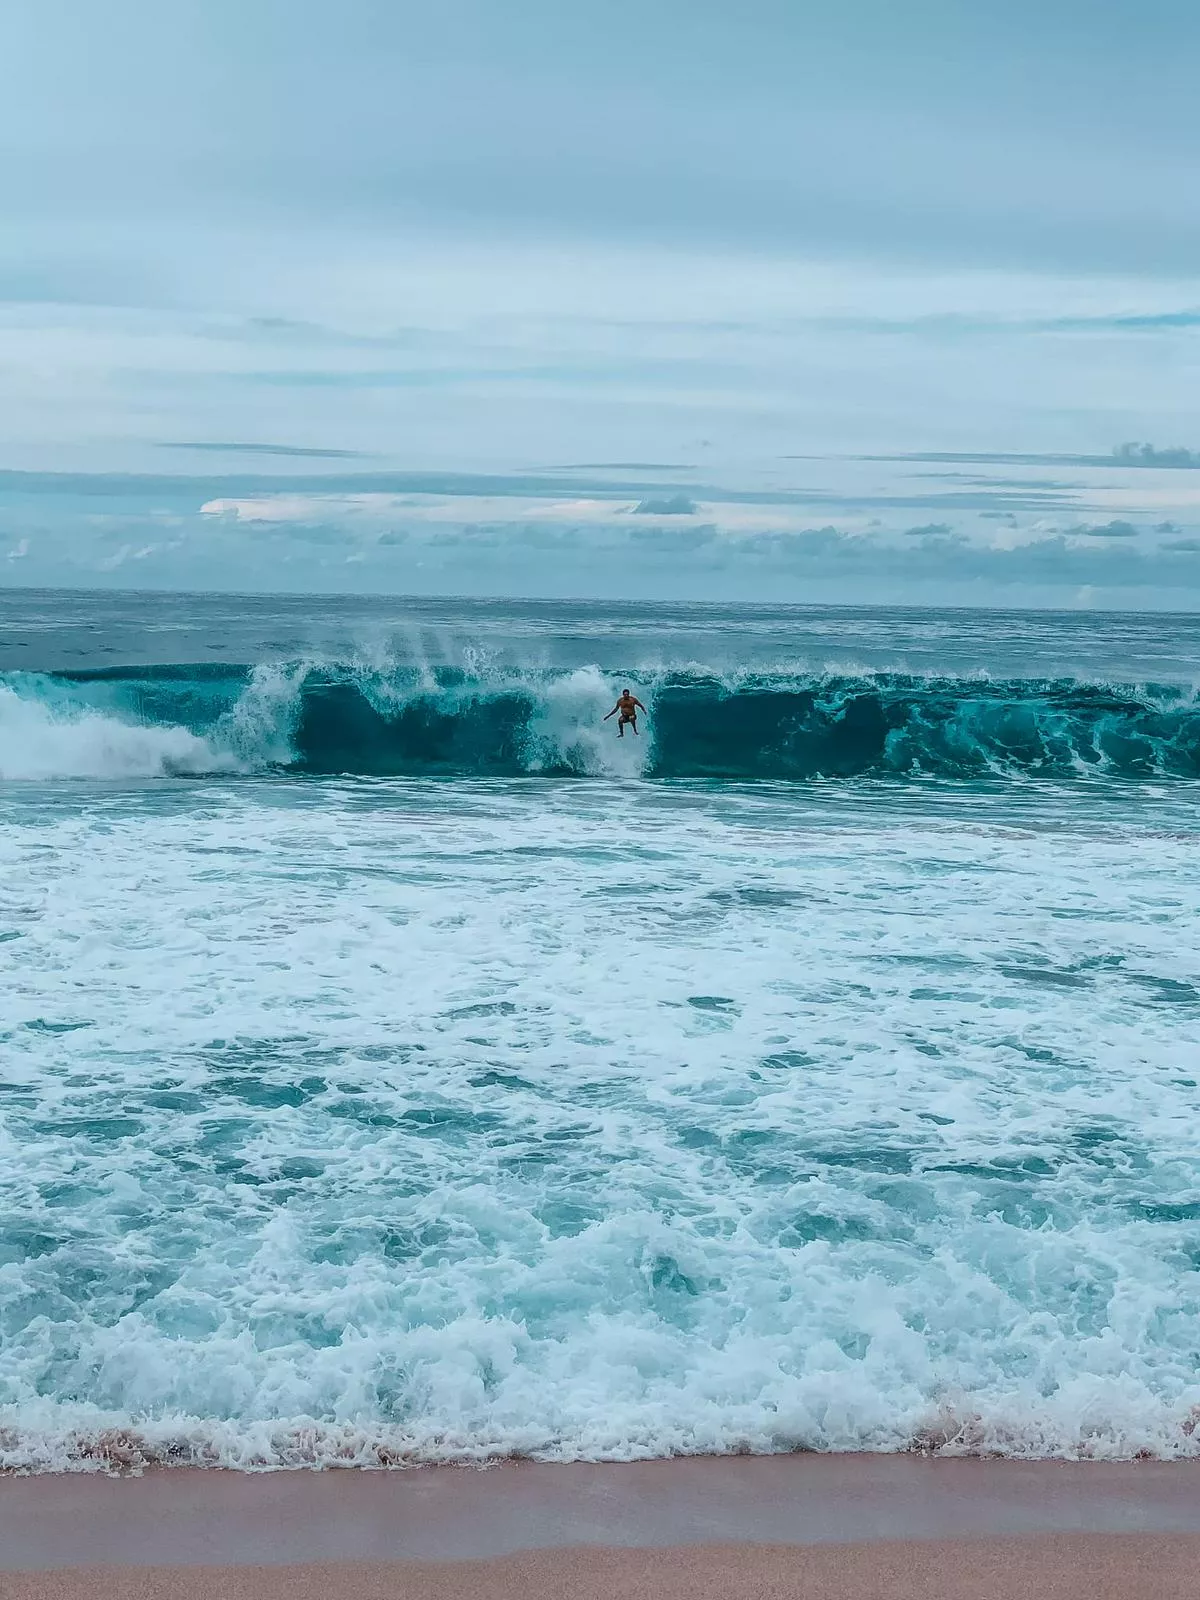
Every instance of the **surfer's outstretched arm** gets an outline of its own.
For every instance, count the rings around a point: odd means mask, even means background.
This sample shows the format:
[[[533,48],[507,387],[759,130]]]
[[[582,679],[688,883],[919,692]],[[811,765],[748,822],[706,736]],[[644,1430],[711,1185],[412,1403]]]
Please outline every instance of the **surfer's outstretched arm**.
[[[609,720],[620,708],[619,703],[601,720],[605,721]]]

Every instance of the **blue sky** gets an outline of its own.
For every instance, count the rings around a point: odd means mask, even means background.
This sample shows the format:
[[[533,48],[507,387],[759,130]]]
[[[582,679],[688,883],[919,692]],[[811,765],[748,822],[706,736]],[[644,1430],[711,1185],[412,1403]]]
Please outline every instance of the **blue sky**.
[[[965,452],[1102,457],[1126,440],[1200,449],[1200,213],[1193,201],[1200,129],[1193,111],[1200,12],[1193,5],[1077,3],[688,3],[309,0],[10,0],[0,13],[0,55],[9,67],[0,107],[0,469],[37,477],[0,480],[0,581],[563,593],[733,591],[742,597],[974,599],[1019,603],[1200,604],[1200,476],[1185,463],[1030,468],[1039,488],[1017,504],[1003,464],[852,463],[846,457]],[[654,512],[661,471],[583,474],[576,467],[658,463],[693,511]],[[457,474],[452,493],[387,488],[398,475]]]

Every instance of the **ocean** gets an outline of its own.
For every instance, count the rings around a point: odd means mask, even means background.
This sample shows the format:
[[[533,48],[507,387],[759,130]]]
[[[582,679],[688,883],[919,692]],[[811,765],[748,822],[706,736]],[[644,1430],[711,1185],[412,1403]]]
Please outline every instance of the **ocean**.
[[[814,1450],[1108,1457],[1200,1455],[1200,699],[1200,618],[1162,615],[57,593],[0,591],[0,1466],[38,1470],[190,1463],[266,1467]],[[627,684],[649,708],[637,740],[600,720]]]

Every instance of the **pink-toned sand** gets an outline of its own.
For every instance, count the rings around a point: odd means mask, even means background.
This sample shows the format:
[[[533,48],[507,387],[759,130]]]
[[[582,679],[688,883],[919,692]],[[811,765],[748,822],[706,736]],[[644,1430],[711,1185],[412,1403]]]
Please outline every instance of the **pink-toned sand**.
[[[657,1550],[575,1549],[535,1552],[478,1562],[360,1564],[348,1563],[277,1567],[75,1569],[38,1574],[0,1575],[0,1591],[7,1600],[564,1600],[860,1600],[1163,1600],[1194,1600],[1200,1590],[1200,1538],[1189,1536],[1052,1536],[1044,1538],[923,1543],[899,1542],[818,1547],[734,1545],[671,1547]]]
[[[1200,1591],[1200,1538],[1193,1536],[1079,1535],[979,1541],[897,1542],[816,1547],[744,1545],[669,1547],[654,1550],[562,1549],[473,1562],[326,1563],[303,1566],[164,1567],[76,1569],[0,1575],[0,1591],[7,1600],[327,1600],[595,1600],[896,1600],[1129,1600],[1193,1600]]]
[[[961,1600],[1108,1600],[1135,1595],[1164,1600],[1200,1598],[1200,1463],[1079,1464],[922,1460],[909,1457],[793,1456],[573,1466],[510,1465],[483,1472],[466,1469],[243,1475],[223,1472],[159,1471],[137,1479],[45,1477],[0,1480],[0,1600],[414,1600],[558,1600],[770,1600]]]

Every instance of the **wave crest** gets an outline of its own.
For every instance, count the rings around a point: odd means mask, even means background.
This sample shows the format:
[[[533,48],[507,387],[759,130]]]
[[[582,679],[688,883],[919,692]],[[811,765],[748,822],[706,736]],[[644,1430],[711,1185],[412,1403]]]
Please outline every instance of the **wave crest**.
[[[139,778],[282,770],[317,775],[514,777],[532,775],[748,780],[914,775],[951,779],[1030,776],[1200,777],[1200,703],[1193,692],[1170,686],[1113,685],[1072,680],[995,680],[845,673],[747,676],[735,681],[702,671],[664,672],[635,682],[650,711],[639,738],[616,739],[615,724],[602,721],[624,680],[592,666],[569,672],[437,668],[297,662],[242,668],[177,668],[0,678],[0,779]]]

